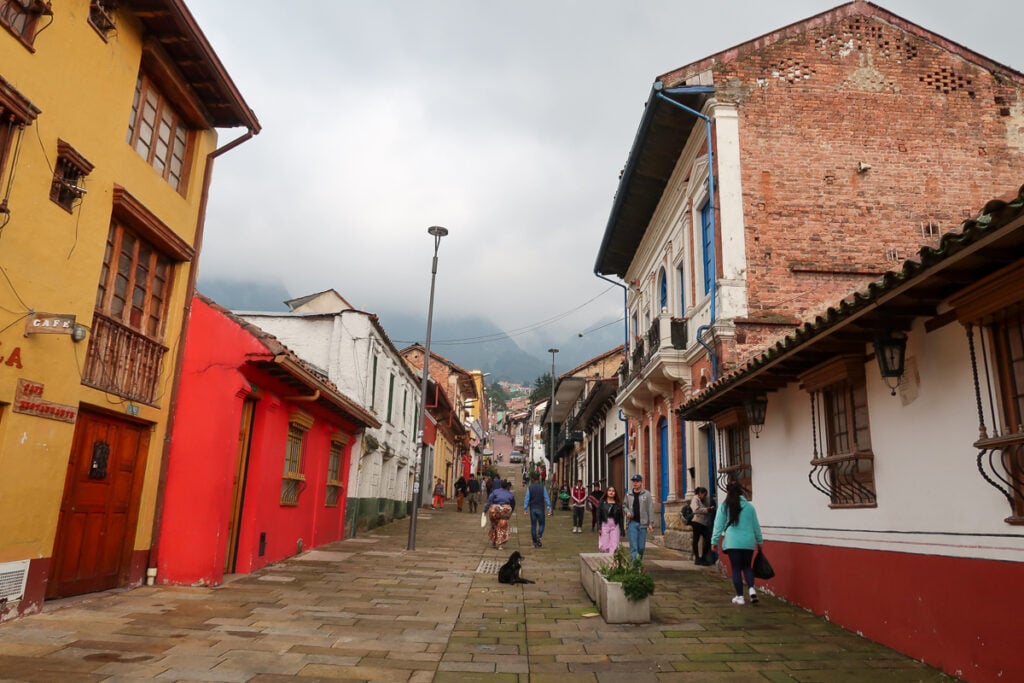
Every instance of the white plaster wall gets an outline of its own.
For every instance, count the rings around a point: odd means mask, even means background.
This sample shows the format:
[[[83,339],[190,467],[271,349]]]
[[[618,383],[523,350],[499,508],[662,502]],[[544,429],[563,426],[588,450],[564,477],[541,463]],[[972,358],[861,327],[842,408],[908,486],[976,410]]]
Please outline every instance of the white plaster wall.
[[[239,317],[255,325],[274,336],[304,361],[329,374],[329,350],[333,323],[331,318],[322,316],[312,317],[297,316],[289,314],[237,313]]]
[[[963,326],[953,323],[926,335],[920,322],[912,330],[908,345],[908,358],[914,358],[921,378],[916,398],[905,405],[900,395],[892,396],[881,380],[874,359],[866,367],[872,449],[875,456],[876,508],[830,510],[828,497],[812,488],[807,479],[812,451],[809,395],[794,383],[770,395],[765,427],[758,439],[752,439],[753,500],[768,539],[837,546],[1016,561],[1024,561],[1024,533],[1002,521],[1011,513],[1004,496],[982,479],[976,467],[976,451],[971,445],[979,435],[967,345]]]
[[[291,314],[241,313],[241,317],[272,334],[305,361],[324,371],[342,393],[376,416],[382,423],[381,428],[365,430],[383,445],[388,443],[397,455],[385,462],[380,450],[366,454],[362,439],[352,450],[348,496],[363,498],[381,497],[396,500],[411,499],[408,471],[416,456],[415,416],[420,400],[420,386],[402,358],[380,339],[379,333],[366,314],[358,311],[330,316],[321,315],[309,316]],[[396,378],[391,422],[387,420],[389,378],[393,373]],[[378,357],[376,402],[371,407],[373,354]],[[399,457],[404,454],[409,459],[402,466]]]
[[[714,104],[713,110],[716,144],[717,188],[719,207],[717,228],[720,240],[722,275],[719,284],[718,316],[725,318],[742,317],[747,316],[746,288],[747,265],[745,239],[745,227],[743,209],[738,115],[735,105]]]

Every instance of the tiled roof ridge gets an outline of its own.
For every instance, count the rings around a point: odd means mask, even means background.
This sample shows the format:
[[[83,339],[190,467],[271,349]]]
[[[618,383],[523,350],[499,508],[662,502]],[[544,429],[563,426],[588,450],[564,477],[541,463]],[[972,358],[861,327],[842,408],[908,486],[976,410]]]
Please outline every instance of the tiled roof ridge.
[[[594,357],[589,359],[560,375],[559,378],[567,377],[571,376],[585,368],[609,357],[615,354],[622,354],[625,345],[621,344]]]
[[[345,398],[351,400],[348,396],[341,392],[338,388],[329,378],[326,372],[303,359],[272,334],[239,316],[200,292],[196,291],[195,296],[215,311],[223,315],[259,341],[273,356],[284,355],[290,360],[314,376],[332,391]]]

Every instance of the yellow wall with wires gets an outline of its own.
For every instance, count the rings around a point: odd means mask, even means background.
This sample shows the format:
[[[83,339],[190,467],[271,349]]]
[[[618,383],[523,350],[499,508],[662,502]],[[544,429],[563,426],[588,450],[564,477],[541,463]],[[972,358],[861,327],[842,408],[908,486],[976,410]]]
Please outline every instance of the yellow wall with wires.
[[[126,8],[116,13],[117,29],[105,40],[88,22],[89,0],[53,3],[53,15],[43,17],[31,51],[8,32],[0,30],[0,77],[41,111],[15,140],[17,146],[0,166],[0,198],[6,197],[9,215],[0,215],[0,364],[0,563],[50,557],[53,547],[75,424],[12,410],[20,379],[43,386],[43,401],[75,408],[95,408],[152,425],[134,547],[138,552],[150,547],[165,429],[192,262],[179,263],[174,269],[163,343],[165,351],[155,405],[132,404],[122,397],[84,386],[80,381],[91,334],[77,344],[68,334],[25,335],[25,321],[31,311],[72,315],[87,328],[91,328],[111,215],[114,187],[119,184],[186,243],[193,244],[200,210],[206,159],[217,143],[215,130],[196,131],[184,175],[188,180],[184,196],[174,189],[127,142],[128,123],[143,51],[142,27]],[[59,140],[64,141],[95,167],[80,183],[86,191],[69,212],[49,198]]]

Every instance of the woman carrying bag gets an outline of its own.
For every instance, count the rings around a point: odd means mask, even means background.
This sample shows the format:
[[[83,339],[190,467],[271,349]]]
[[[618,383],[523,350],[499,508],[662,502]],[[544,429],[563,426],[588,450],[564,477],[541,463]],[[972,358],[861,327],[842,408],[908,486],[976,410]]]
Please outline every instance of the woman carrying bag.
[[[738,482],[730,482],[727,487],[727,493],[724,503],[718,507],[712,534],[712,550],[717,552],[719,545],[729,558],[735,595],[731,602],[738,605],[744,605],[743,584],[744,578],[749,588],[749,596],[752,604],[757,604],[759,600],[754,585],[754,576],[752,565],[755,547],[760,552],[763,541],[762,533],[754,506],[746,500],[742,494],[743,488]]]

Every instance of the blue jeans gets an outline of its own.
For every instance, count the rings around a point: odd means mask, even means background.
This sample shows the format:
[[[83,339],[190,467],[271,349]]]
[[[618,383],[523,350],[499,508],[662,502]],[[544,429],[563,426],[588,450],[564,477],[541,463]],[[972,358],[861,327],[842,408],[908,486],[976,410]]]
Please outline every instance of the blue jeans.
[[[544,508],[540,508],[530,507],[529,513],[531,529],[531,536],[534,543],[539,542],[544,532],[545,526],[545,512]]]
[[[746,579],[747,584],[752,590],[754,587],[754,577],[752,567],[752,562],[754,554],[754,549],[728,549],[724,551],[729,558],[733,583],[736,596],[742,596],[743,579]]]
[[[647,535],[647,527],[641,526],[639,522],[635,521],[629,521],[627,528],[627,536],[630,549],[630,555],[632,560],[640,559],[642,560],[646,545]]]

